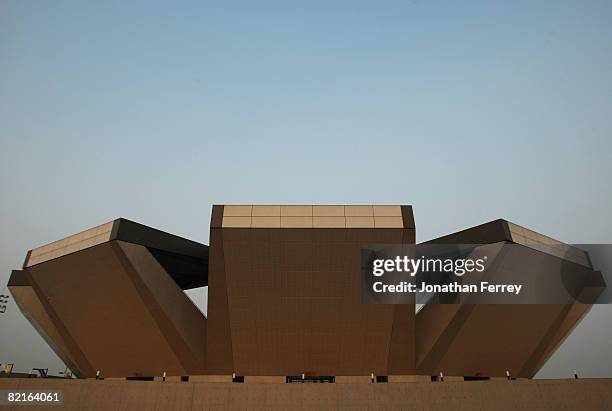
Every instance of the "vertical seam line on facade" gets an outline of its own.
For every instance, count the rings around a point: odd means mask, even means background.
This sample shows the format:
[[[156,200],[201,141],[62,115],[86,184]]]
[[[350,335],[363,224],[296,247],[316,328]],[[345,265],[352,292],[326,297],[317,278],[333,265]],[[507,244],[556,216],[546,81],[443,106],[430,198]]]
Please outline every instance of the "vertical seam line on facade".
[[[232,363],[232,373],[235,373],[235,363],[233,345],[233,340],[231,323],[230,306],[229,308],[228,280],[225,257],[225,249],[224,238],[222,228],[220,231],[220,237],[221,247],[223,266],[223,276],[225,279],[225,292],[227,312],[227,325],[229,333],[229,341]],[[251,208],[251,221],[252,219],[252,206]],[[207,336],[208,339],[208,333]]]
[[[391,345],[393,342],[393,332],[395,324],[396,305],[392,305],[391,327],[390,328],[389,341],[387,345],[387,351],[386,372],[388,376],[389,374],[389,369],[391,349]],[[415,318],[416,316],[416,311],[415,313]]]

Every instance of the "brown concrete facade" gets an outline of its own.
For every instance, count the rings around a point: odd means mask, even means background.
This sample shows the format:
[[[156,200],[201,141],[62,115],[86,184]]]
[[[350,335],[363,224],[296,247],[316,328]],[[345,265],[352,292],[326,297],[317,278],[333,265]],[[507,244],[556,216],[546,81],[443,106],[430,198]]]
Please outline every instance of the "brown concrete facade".
[[[377,244],[414,244],[416,230],[411,206],[401,205],[264,205],[214,205],[210,228],[210,247],[123,219],[119,219],[29,251],[22,269],[13,272],[8,285],[21,310],[57,354],[80,377],[94,377],[97,371],[106,377],[205,375],[225,381],[234,373],[248,381],[283,381],[286,376],[336,376],[338,381],[369,380],[371,375],[388,376],[390,381],[416,375],[503,377],[508,370],[513,377],[532,377],[589,309],[590,305],[501,305],[427,304],[415,315],[415,305],[361,304],[361,248]],[[503,220],[498,220],[436,239],[431,243],[466,244],[515,243],[534,253],[542,253],[563,264],[591,267],[588,255],[575,248]],[[208,319],[199,311],[182,290],[208,285]]]
[[[378,306],[361,304],[361,283],[360,250],[366,244],[415,243],[415,229],[411,206],[214,206],[210,233],[209,306],[207,345],[207,372],[246,375],[335,375],[414,374],[414,305]]]

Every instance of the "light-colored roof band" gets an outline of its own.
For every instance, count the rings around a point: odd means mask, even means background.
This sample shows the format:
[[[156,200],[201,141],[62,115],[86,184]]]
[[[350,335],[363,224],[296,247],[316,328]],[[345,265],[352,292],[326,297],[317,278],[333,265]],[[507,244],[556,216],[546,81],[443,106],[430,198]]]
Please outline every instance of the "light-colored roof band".
[[[109,241],[112,231],[114,221],[106,223],[67,237],[36,248],[32,249],[27,260],[24,264],[24,267],[28,267],[75,252]]]
[[[508,222],[508,224],[513,242],[560,258],[565,260],[574,262],[587,267],[591,267],[589,259],[585,251],[573,246],[566,244],[547,236],[543,235],[514,223]]]
[[[401,205],[275,205],[224,205],[222,227],[227,228],[404,228]]]

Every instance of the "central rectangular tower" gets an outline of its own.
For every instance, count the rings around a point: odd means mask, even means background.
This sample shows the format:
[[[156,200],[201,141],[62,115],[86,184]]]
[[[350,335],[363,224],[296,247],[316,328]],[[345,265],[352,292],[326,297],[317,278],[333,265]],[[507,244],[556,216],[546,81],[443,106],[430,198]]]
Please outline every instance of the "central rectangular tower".
[[[361,303],[361,248],[371,244],[415,243],[415,225],[411,206],[389,205],[380,206],[306,205],[214,205],[212,213],[210,239],[208,323],[207,340],[207,373],[213,374],[264,375],[371,375],[414,374],[415,324],[415,305],[367,305]]]

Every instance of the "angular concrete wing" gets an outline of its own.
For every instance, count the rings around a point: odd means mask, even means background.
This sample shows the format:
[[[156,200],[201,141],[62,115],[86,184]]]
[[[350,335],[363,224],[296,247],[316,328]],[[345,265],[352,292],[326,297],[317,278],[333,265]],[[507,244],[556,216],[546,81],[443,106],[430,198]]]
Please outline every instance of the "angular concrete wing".
[[[119,219],[28,252],[22,271],[13,271],[8,285],[21,310],[56,352],[79,377],[94,377],[98,369],[104,377],[155,376],[165,372],[169,375],[200,374],[204,372],[205,360],[206,318],[183,292],[182,288],[190,288],[207,284],[208,247],[204,245],[159,231],[124,219]]]
[[[529,305],[457,304],[426,304],[416,315],[417,342],[416,349],[417,374],[437,375],[441,372],[446,375],[465,376],[502,377],[508,370],[513,377],[533,377],[540,368],[577,323],[590,308],[589,304],[533,304]],[[545,253],[544,257],[552,262],[548,267],[557,267],[561,264],[571,269],[590,271],[592,267],[585,252],[504,220],[497,220],[439,238],[428,242],[435,244],[489,244],[501,242],[519,244],[525,256],[531,253]],[[508,270],[525,270],[530,259],[515,258],[507,260],[512,266]],[[538,265],[540,270],[547,270],[547,264]]]

